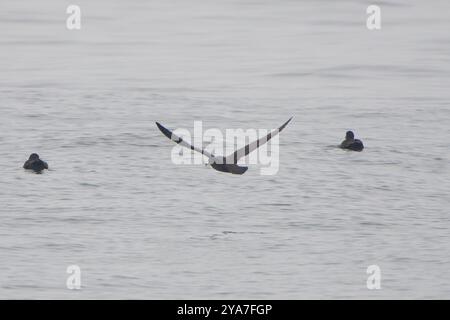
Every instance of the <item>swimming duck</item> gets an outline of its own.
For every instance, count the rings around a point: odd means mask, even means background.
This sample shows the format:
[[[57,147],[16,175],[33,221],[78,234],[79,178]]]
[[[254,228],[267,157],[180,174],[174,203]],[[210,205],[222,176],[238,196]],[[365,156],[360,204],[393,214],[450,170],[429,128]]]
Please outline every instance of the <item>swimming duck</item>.
[[[38,173],[39,173],[45,169],[48,169],[48,164],[44,161],[40,159],[38,154],[34,153],[30,155],[28,160],[24,163],[23,168],[25,169],[32,170]]]
[[[364,148],[364,146],[361,140],[357,139],[354,138],[354,134],[352,131],[348,131],[347,130],[345,140],[341,143],[340,147],[343,149],[346,149],[354,151],[362,151]]]

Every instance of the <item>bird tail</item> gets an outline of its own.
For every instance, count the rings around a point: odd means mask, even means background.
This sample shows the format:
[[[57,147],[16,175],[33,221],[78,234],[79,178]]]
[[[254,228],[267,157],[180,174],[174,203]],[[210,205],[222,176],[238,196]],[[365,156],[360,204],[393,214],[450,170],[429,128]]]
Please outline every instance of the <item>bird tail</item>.
[[[229,169],[232,174],[236,174],[241,175],[245,173],[248,169],[248,167],[241,166],[235,165],[231,165],[230,164]]]

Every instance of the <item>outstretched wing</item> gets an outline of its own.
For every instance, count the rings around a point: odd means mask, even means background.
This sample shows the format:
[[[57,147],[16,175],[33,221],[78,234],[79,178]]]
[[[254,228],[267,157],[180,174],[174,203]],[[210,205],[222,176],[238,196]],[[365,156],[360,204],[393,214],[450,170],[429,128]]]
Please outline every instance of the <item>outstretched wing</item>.
[[[208,157],[208,158],[212,158],[213,156],[208,152],[203,149],[193,146],[185,141],[180,137],[176,135],[171,131],[160,124],[161,123],[156,122],[156,124],[160,131],[167,137],[176,143],[181,145],[185,147],[198,152]]]
[[[273,137],[283,130],[292,119],[294,117],[292,117],[287,121],[280,127],[271,132],[267,135],[237,150],[232,154],[226,157],[226,163],[230,164],[231,163],[235,164],[239,161],[238,160],[246,156],[251,152],[263,145]]]

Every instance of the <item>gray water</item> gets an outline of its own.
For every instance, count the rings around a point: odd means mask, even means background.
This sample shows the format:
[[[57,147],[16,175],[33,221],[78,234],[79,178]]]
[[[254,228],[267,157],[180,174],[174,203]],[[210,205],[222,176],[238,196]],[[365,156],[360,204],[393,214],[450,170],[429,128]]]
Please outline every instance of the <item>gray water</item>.
[[[382,30],[369,31],[366,27],[368,1],[183,0],[171,1],[73,1],[82,8],[82,30],[66,30],[66,8],[71,2],[48,0],[36,2],[2,0],[0,6],[0,265],[0,298],[98,298],[177,299],[276,298],[294,299],[313,298],[450,298],[450,219],[449,215],[450,101],[450,1],[381,1]],[[291,116],[295,118],[280,135],[280,169],[275,176],[261,176],[259,165],[252,165],[243,177],[221,173],[201,165],[176,166],[171,160],[172,142],[165,138],[153,123],[158,120],[171,128],[193,128],[193,121],[202,119],[204,128],[276,128]],[[351,128],[367,147],[362,153],[346,152],[334,147]],[[50,170],[40,175],[23,171],[22,164],[33,151],[49,162]],[[82,290],[67,290],[67,266],[75,264],[81,268]],[[376,264],[381,268],[381,290],[368,290],[366,267]]]

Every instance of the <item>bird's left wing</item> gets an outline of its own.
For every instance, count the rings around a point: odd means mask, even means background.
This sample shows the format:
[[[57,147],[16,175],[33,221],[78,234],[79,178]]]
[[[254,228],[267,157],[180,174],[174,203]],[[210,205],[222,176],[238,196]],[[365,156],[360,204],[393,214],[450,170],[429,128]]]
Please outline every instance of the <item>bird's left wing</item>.
[[[212,158],[214,156],[205,150],[192,145],[188,143],[181,138],[176,135],[170,130],[161,125],[160,123],[156,122],[156,124],[161,132],[167,137],[176,143],[181,145],[185,147],[198,152],[208,157],[208,158]]]

